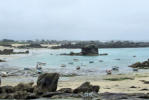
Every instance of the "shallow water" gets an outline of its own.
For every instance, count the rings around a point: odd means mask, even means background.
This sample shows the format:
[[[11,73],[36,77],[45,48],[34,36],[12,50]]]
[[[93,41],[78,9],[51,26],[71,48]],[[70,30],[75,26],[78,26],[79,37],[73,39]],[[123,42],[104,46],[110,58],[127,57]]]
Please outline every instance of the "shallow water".
[[[34,67],[36,66],[36,62],[44,62],[48,64],[44,67],[50,69],[51,72],[58,71],[58,72],[67,73],[77,73],[85,75],[98,74],[105,74],[105,70],[107,69],[111,69],[113,65],[114,66],[119,66],[119,68],[120,68],[118,73],[127,73],[132,72],[132,69],[128,67],[130,65],[138,61],[144,61],[148,59],[149,57],[149,48],[113,48],[111,49],[99,49],[99,53],[107,53],[110,55],[104,56],[63,56],[58,54],[64,53],[68,53],[71,51],[75,52],[79,52],[82,50],[78,49],[54,49],[56,50],[48,49],[34,49],[30,50],[30,54],[24,55],[20,55],[20,56],[13,59],[8,59],[8,62],[2,64],[6,64],[9,66],[16,66],[20,68],[29,67]],[[78,71],[76,69],[76,67],[79,66],[82,68]],[[66,64],[66,67],[62,68],[61,65],[62,64]],[[75,64],[71,65],[69,64],[69,62],[73,62]],[[79,61],[75,61],[72,59],[79,59]],[[89,63],[89,61],[94,61],[94,63]],[[99,60],[103,60],[103,62],[99,62]],[[114,60],[116,59],[121,59],[119,60]],[[135,56],[137,57],[132,57]]]

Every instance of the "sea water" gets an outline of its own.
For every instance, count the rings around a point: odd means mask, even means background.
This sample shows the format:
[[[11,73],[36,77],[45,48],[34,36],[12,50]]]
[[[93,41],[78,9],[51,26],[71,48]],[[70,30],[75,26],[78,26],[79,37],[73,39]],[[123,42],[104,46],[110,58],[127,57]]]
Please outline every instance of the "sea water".
[[[106,56],[75,56],[59,55],[63,53],[68,53],[72,51],[77,53],[81,51],[80,49],[34,49],[30,50],[30,53],[25,55],[18,55],[20,56],[13,59],[7,59],[9,60],[5,63],[3,64],[7,64],[9,66],[14,66],[20,68],[35,68],[37,62],[42,62],[46,63],[46,66],[44,66],[45,69],[48,68],[50,72],[72,73],[76,73],[84,75],[104,74],[105,74],[105,70],[113,68],[111,67],[114,66],[118,66],[119,68],[119,72],[117,73],[125,73],[132,72],[132,68],[128,67],[130,65],[134,63],[139,61],[141,62],[147,60],[149,57],[149,48],[112,48],[108,49],[99,49],[99,53],[108,53],[108,55]],[[78,65],[81,69],[80,70],[76,70],[76,68]],[[62,63],[66,65],[66,67],[61,67]],[[74,59],[78,59],[78,61],[74,61]],[[95,63],[90,63],[88,62],[92,61]],[[73,62],[73,64],[68,64],[71,62]],[[101,59],[104,62],[100,62]],[[137,57],[132,57],[135,56]],[[147,71],[149,70],[144,70]]]

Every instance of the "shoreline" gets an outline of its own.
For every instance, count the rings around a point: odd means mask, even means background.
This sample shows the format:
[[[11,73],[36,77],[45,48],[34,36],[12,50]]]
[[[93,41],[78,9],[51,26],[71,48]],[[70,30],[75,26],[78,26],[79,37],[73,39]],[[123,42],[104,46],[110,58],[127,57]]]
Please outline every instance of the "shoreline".
[[[73,89],[79,86],[83,83],[87,81],[91,82],[91,84],[95,85],[99,85],[101,88],[99,93],[103,93],[107,92],[114,93],[122,93],[120,92],[127,93],[148,93],[149,90],[148,85],[149,84],[144,84],[141,80],[149,81],[149,72],[145,72],[141,71],[143,72],[133,73],[135,72],[122,74],[110,75],[92,75],[82,76],[64,77],[60,77],[60,79],[58,85],[58,89],[65,88],[71,88]],[[28,83],[34,81],[35,85],[36,83],[37,77],[27,76],[21,75],[19,76],[20,75],[16,76],[2,77],[2,84],[0,85],[4,86],[9,85],[14,86],[20,83]],[[14,55],[0,55],[0,58],[13,59],[18,58],[21,56],[18,54]],[[34,49],[28,49],[31,50],[45,50],[45,48],[36,48]],[[8,67],[7,70],[11,70],[11,67]],[[20,70],[18,69],[17,68],[13,70]],[[47,51],[50,48],[46,48]],[[2,69],[1,71],[6,71]],[[114,79],[115,79],[115,81],[111,81]],[[117,48],[112,48],[115,49]],[[131,88],[132,87],[134,88]]]

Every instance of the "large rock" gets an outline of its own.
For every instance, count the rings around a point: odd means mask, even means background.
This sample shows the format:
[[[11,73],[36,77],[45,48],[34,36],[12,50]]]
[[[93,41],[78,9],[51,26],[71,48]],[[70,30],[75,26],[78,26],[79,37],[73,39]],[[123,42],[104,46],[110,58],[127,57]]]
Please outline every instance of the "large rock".
[[[59,74],[57,73],[47,73],[43,74],[38,77],[37,84],[37,89],[43,92],[55,92],[57,89],[57,85],[59,77]]]
[[[142,69],[149,69],[149,58],[148,60],[141,63],[142,62],[136,62],[136,63],[129,66],[129,67]]]
[[[94,46],[96,45],[91,44],[86,46],[82,48],[81,49],[81,54],[84,55],[98,55],[98,47]]]
[[[91,82],[86,82],[82,84],[82,85],[77,88],[73,90],[73,93],[79,93],[92,92],[97,92],[98,94],[100,87],[98,86],[94,86],[89,83]]]

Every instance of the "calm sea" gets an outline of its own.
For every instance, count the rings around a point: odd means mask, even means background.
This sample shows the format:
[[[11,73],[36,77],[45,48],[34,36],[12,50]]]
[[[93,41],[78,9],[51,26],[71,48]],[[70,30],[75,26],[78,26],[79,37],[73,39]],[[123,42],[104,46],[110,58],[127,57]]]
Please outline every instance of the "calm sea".
[[[140,61],[144,61],[148,59],[149,57],[149,48],[113,48],[111,49],[99,49],[99,53],[107,53],[110,55],[104,56],[63,56],[59,54],[64,53],[68,53],[72,51],[75,52],[79,52],[82,50],[78,49],[57,49],[53,50],[49,49],[34,49],[30,50],[30,54],[25,55],[21,55],[18,57],[12,59],[8,59],[8,62],[4,63],[5,65],[18,67],[20,68],[29,67],[27,68],[34,67],[35,67],[37,62],[42,62],[46,63],[46,66],[44,66],[45,69],[48,68],[50,72],[72,73],[76,73],[84,75],[99,74],[105,74],[105,70],[107,69],[111,69],[113,65],[114,66],[118,66],[119,68],[119,72],[114,72],[117,73],[127,73],[132,72],[132,69],[128,67],[130,65],[136,62]],[[78,67],[79,65],[81,69],[80,70],[76,70],[77,65]],[[61,65],[64,64],[67,66],[62,68]],[[74,59],[78,59],[78,61],[74,61]],[[92,61],[95,63],[90,63],[88,62]],[[73,64],[69,64],[70,62],[72,63],[73,61]],[[102,60],[103,62],[99,61]],[[132,57],[135,56],[137,57]]]

